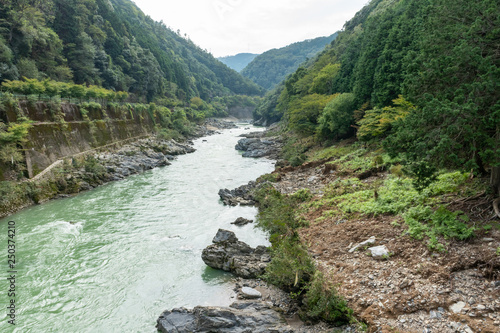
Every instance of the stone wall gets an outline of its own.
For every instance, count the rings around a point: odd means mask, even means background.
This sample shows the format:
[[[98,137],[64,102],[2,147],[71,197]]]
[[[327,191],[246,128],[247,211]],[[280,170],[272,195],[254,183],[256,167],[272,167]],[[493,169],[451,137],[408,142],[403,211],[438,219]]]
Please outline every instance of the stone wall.
[[[88,108],[86,115],[82,114],[80,105],[63,103],[56,114],[50,104],[46,102],[29,103],[25,101],[19,101],[19,111],[11,109],[4,110],[0,115],[0,119],[7,123],[17,121],[20,116],[26,117],[34,122],[29,131],[28,139],[23,148],[25,153],[28,172],[30,178],[42,171],[53,163],[62,158],[131,138],[147,136],[153,133],[155,125],[155,121],[147,110],[131,111],[123,107],[121,111],[115,108],[93,109]],[[0,178],[3,178],[1,171]]]

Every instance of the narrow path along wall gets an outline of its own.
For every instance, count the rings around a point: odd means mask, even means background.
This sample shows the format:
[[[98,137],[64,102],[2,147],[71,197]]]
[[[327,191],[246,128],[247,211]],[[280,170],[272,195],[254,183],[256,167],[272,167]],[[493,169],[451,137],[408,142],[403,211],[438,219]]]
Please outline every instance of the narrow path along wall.
[[[30,179],[61,159],[97,148],[124,141],[128,139],[147,136],[153,133],[156,121],[147,109],[136,110],[132,106],[102,107],[96,103],[84,107],[75,104],[63,103],[55,108],[53,104],[45,102],[28,103],[27,101],[20,101],[18,110],[6,110],[2,117],[8,122],[15,122],[21,117],[25,117],[34,122],[29,130],[27,141],[24,145],[27,169]]]

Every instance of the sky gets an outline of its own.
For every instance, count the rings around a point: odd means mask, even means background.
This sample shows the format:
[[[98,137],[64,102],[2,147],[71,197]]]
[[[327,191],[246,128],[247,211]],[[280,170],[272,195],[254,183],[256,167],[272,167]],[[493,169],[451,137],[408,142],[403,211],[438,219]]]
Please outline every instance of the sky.
[[[369,0],[174,0],[133,0],[144,13],[150,16],[156,21],[163,21],[165,25],[175,31],[179,30],[182,35],[186,35],[197,45],[218,57],[243,53],[262,53],[270,49],[283,47],[292,43],[323,36],[328,36],[341,29],[346,21],[353,17]]]

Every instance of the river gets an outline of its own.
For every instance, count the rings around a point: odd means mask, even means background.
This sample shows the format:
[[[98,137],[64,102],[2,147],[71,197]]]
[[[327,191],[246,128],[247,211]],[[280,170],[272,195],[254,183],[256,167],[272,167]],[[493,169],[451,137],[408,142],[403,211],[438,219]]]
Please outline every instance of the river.
[[[198,305],[230,305],[232,293],[232,275],[208,268],[201,259],[201,251],[208,245],[220,227],[235,231],[238,237],[252,246],[269,244],[264,233],[250,225],[239,227],[229,224],[238,217],[254,218],[257,211],[254,207],[228,207],[221,204],[217,193],[220,188],[234,188],[273,170],[273,164],[271,160],[243,158],[234,148],[240,134],[251,131],[240,127],[194,141],[195,153],[180,156],[169,166],[156,169],[99,187],[71,198],[61,199],[31,207],[0,221],[1,269],[0,292],[2,296],[1,332],[98,332],[155,332],[156,320],[163,310],[179,307],[192,307]],[[5,304],[8,300],[7,230],[9,221],[16,221],[16,326],[7,323]]]

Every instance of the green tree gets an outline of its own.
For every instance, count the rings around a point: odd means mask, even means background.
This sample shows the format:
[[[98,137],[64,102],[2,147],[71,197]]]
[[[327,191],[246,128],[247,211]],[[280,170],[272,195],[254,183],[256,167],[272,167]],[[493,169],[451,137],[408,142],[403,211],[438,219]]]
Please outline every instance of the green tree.
[[[311,93],[328,94],[332,94],[332,86],[333,80],[339,71],[340,69],[340,64],[329,64],[323,68],[314,78],[310,90]]]
[[[499,3],[494,0],[486,0],[478,2],[468,2],[464,0],[435,0],[433,9],[425,22],[425,29],[421,36],[418,53],[409,53],[407,58],[408,64],[404,86],[405,96],[419,107],[403,120],[396,123],[396,131],[387,140],[385,146],[393,154],[400,153],[411,160],[426,158],[435,166],[458,167],[485,173],[488,168],[495,168],[500,164],[497,140],[498,125],[500,121],[500,102],[498,98],[498,83],[500,79],[498,44],[498,32],[500,28]]]
[[[57,82],[49,80],[50,79],[46,79],[42,82],[44,89],[44,93],[50,97],[51,98],[56,97],[54,96],[60,95],[60,87],[61,87]]]
[[[387,134],[391,129],[395,122],[404,118],[410,113],[415,112],[415,106],[411,103],[407,101],[401,96],[393,101],[394,106],[389,106],[381,108],[376,108],[366,111],[364,116],[361,120],[357,122],[359,126],[357,133],[357,137],[362,141],[366,141],[377,138]]]
[[[69,97],[78,99],[80,100],[84,98],[86,94],[86,90],[84,86],[76,84],[77,85],[74,84],[69,86]]]
[[[353,114],[355,109],[355,95],[352,93],[344,93],[337,96],[326,105],[319,119],[318,133],[325,138],[338,138],[344,136],[353,131],[351,125],[354,125],[354,118]]]
[[[333,97],[332,95],[325,95],[313,94],[302,97],[296,96],[290,101],[287,115],[289,128],[296,131],[302,135],[309,135],[314,134],[318,122],[318,118],[327,104]]]
[[[75,43],[71,43],[67,44],[69,65],[73,71],[75,82],[79,84],[87,83],[92,84],[98,82],[97,75],[98,72],[94,65],[94,61],[96,50],[91,38],[84,32],[81,32],[77,37]]]

